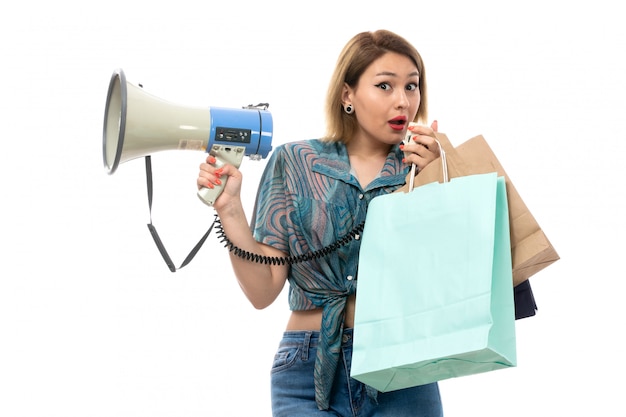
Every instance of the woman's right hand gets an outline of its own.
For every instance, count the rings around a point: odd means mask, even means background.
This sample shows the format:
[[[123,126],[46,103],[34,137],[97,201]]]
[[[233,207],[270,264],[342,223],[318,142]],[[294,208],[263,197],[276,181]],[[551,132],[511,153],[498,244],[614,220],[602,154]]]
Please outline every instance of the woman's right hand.
[[[222,192],[217,198],[213,206],[218,211],[235,200],[240,200],[240,196],[242,179],[242,174],[237,168],[230,164],[224,164],[218,168],[215,166],[216,158],[211,155],[207,155],[205,162],[201,164],[197,181],[198,190],[204,187],[212,189],[216,186],[221,185],[225,182],[224,188]]]
[[[242,174],[233,164],[223,164],[209,154],[201,165],[197,181],[197,185],[199,189],[203,187],[213,188],[217,185],[225,184],[223,191],[215,200],[212,206],[220,217],[221,225],[225,235],[230,243],[239,248],[250,253],[271,257],[287,257],[285,253],[270,246],[262,244],[256,241],[253,235],[240,198],[242,179]],[[284,264],[273,265],[254,262],[240,257],[230,252],[230,257],[236,277],[245,295],[258,310],[270,305],[280,294],[286,282],[289,266]]]

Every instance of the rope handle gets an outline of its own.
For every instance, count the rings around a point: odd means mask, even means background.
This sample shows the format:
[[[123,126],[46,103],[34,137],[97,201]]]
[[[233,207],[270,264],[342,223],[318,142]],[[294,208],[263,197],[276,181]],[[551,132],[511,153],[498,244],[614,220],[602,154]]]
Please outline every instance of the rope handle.
[[[439,147],[440,152],[440,156],[442,163],[442,170],[443,182],[449,182],[449,175],[448,170],[446,153],[438,139],[435,139]],[[411,173],[409,183],[409,191],[407,192],[412,192],[414,188],[414,180],[417,168],[415,163],[412,163],[411,169]]]

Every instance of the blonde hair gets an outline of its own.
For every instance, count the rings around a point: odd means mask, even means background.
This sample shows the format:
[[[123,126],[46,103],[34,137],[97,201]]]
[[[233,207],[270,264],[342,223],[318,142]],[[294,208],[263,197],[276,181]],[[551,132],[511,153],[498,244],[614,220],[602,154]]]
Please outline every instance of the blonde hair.
[[[347,143],[352,137],[357,127],[357,120],[354,114],[348,114],[343,110],[342,101],[342,93],[345,83],[353,88],[357,85],[359,78],[372,62],[388,52],[394,52],[406,56],[413,61],[419,71],[419,88],[421,100],[414,122],[427,122],[427,93],[424,63],[417,49],[402,37],[392,32],[385,30],[378,30],[373,32],[363,32],[356,35],[345,45],[338,58],[337,63],[328,88],[326,100],[326,134],[324,140],[333,142],[340,141]]]

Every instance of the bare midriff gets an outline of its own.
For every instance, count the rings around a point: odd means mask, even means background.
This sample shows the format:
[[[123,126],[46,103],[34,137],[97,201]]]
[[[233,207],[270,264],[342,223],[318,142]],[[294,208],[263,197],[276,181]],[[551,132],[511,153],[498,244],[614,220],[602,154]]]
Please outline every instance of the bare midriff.
[[[315,310],[292,311],[288,322],[286,330],[291,331],[297,331],[308,330],[319,331],[321,327],[322,315],[322,309],[313,309]],[[344,320],[344,328],[352,328],[354,325],[355,297],[354,295],[350,295],[347,299]]]

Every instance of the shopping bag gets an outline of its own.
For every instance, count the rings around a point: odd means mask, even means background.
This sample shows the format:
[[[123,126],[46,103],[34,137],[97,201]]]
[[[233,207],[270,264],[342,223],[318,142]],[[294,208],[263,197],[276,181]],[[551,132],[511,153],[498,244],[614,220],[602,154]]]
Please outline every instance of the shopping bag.
[[[355,379],[384,392],[415,386],[451,378],[516,366],[516,347],[509,225],[505,181],[495,173],[457,177],[448,182],[423,185],[408,193],[393,193],[375,198],[370,203],[361,239],[351,375]]]
[[[505,177],[509,212],[514,287],[525,281],[538,272],[560,259],[559,255],[526,205],[491,148],[482,135],[476,136],[454,148],[446,135],[438,132],[436,135],[445,152],[451,178],[467,175],[496,172],[501,176]],[[437,181],[442,181],[441,169],[441,160],[439,159],[425,167],[413,180],[415,187]],[[398,191],[408,191],[408,184]]]

